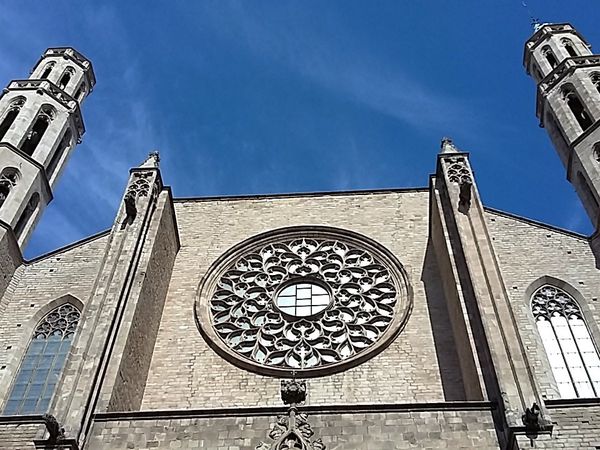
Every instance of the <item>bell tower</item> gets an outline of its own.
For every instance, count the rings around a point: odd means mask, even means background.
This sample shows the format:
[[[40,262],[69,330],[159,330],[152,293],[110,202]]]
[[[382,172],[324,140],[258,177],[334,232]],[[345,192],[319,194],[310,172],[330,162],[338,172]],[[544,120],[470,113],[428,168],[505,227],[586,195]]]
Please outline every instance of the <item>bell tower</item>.
[[[23,249],[45,207],[53,198],[53,188],[71,153],[85,132],[80,106],[95,85],[95,78],[91,62],[73,48],[48,48],[34,67],[28,79],[11,81],[2,92],[0,99],[0,224],[7,231],[12,230],[18,246]]]
[[[575,188],[595,228],[591,243],[598,262],[600,262],[600,55],[592,54],[591,47],[579,33],[568,23],[561,24],[535,24],[535,32],[525,45],[524,64],[528,74],[533,78],[537,85],[536,114],[540,121],[540,126],[546,129],[565,167],[567,178]]]

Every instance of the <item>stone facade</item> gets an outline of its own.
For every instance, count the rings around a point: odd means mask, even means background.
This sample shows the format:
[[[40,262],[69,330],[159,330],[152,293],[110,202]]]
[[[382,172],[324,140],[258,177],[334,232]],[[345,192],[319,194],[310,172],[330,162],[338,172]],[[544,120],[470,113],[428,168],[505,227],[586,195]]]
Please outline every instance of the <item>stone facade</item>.
[[[20,251],[42,208],[30,212],[26,228],[18,224],[34,189],[47,204],[56,176],[83,130],[79,106],[95,83],[90,63],[73,49],[49,49],[26,82],[13,82],[0,100],[0,132],[0,182],[2,190],[0,215],[0,412],[0,449],[149,449],[198,448],[214,450],[322,450],[451,449],[600,448],[600,396],[565,397],[532,311],[532,295],[547,284],[556,287],[578,305],[577,316],[595,343],[600,343],[600,312],[597,305],[600,284],[595,239],[483,207],[468,156],[445,138],[428,187],[418,189],[230,197],[173,199],[169,188],[162,183],[157,153],[132,169],[112,229],[31,261],[24,261]],[[590,97],[591,131],[580,130],[550,84],[559,82],[564,66],[585,67],[564,72],[570,77],[588,76],[595,63],[584,40],[568,25],[542,25],[526,45],[525,65],[539,85],[538,110],[569,172],[575,167],[592,181],[587,191],[572,177],[592,218],[599,189],[586,142],[596,129],[599,100]],[[5,413],[16,392],[40,322],[67,302],[81,314],[75,335],[61,338],[69,343],[48,407]],[[52,99],[57,114],[31,154],[21,149],[42,105],[28,101],[31,85]],[[330,302],[318,312],[287,314],[278,302],[290,285],[300,312],[300,283],[318,285]],[[26,167],[14,185],[11,169],[20,160]],[[580,65],[570,50],[588,58]],[[574,46],[566,51],[565,35]],[[283,244],[278,235],[293,236]],[[557,60],[548,59],[548,47]]]

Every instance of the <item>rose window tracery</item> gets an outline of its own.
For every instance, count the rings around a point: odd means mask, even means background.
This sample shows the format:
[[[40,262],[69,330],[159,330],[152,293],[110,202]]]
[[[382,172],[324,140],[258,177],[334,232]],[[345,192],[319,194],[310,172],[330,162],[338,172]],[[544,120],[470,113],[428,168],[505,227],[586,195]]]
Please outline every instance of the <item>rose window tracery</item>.
[[[397,331],[406,318],[409,303],[403,273],[396,260],[365,242],[320,234],[315,236],[293,234],[282,239],[267,241],[238,252],[222,267],[219,275],[214,277],[214,287],[205,293],[205,310],[210,320],[210,328],[217,339],[217,345],[253,364],[288,372],[292,370],[304,371],[340,363],[361,357],[385,335]],[[198,317],[207,317],[199,310]]]

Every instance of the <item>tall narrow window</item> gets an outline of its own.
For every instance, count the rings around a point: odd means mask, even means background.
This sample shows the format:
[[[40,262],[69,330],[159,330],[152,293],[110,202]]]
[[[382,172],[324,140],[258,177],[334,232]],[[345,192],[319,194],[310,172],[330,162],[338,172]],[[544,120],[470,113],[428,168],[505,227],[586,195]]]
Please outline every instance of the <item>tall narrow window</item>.
[[[6,133],[14,122],[24,104],[25,104],[25,98],[19,97],[11,102],[9,107],[0,125],[0,140],[3,139]]]
[[[74,73],[74,71],[72,67],[68,67],[63,74],[59,81],[59,86],[61,89],[65,89],[69,83]]]
[[[6,200],[12,188],[16,185],[18,180],[20,176],[19,172],[16,168],[8,167],[4,169],[0,175],[0,208]]]
[[[40,78],[45,79],[47,79],[52,71],[55,65],[55,63],[53,62],[51,62],[46,65]]]
[[[533,294],[532,301],[532,311],[561,396],[565,398],[586,397],[600,397],[600,358],[583,317],[579,306],[571,296],[563,290],[551,285],[544,285]]]
[[[45,413],[48,408],[65,363],[80,317],[80,312],[73,304],[65,303],[48,313],[37,326],[34,332],[26,353],[22,361],[3,413],[9,415]]]
[[[66,131],[58,146],[53,155],[47,169],[47,178],[50,180],[64,152],[71,142],[72,133],[70,128],[66,130]]]
[[[592,120],[585,108],[579,97],[572,88],[568,87],[563,92],[564,99],[575,118],[579,124],[582,130],[584,131],[592,125]]]
[[[17,223],[14,230],[15,234],[20,237],[26,226],[29,222],[39,203],[39,195],[36,191],[31,197],[25,208],[21,214]]]
[[[21,150],[28,155],[32,156],[36,148],[46,131],[51,121],[54,117],[54,110],[50,107],[46,105],[42,109],[35,121],[31,129],[27,134],[26,138],[21,147]]]
[[[569,56],[574,57],[578,56],[577,51],[576,53],[575,47],[572,41],[568,39],[563,39],[561,42],[565,48]]]
[[[558,62],[554,54],[550,48],[551,47],[546,46],[543,50],[543,53],[551,67],[553,68],[557,67],[558,63]]]

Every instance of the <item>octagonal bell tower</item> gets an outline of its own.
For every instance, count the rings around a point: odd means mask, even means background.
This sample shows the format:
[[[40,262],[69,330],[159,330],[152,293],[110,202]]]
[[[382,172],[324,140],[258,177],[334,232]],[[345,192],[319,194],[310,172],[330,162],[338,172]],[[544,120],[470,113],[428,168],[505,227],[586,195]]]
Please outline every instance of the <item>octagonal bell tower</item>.
[[[571,182],[579,196],[595,228],[591,242],[597,262],[600,263],[600,55],[592,54],[591,47],[579,33],[567,22],[562,24],[538,24],[535,28],[535,32],[525,45],[524,64],[527,71],[537,83],[537,98],[536,113],[542,127],[546,128],[556,150],[565,167],[567,179]]]
[[[85,131],[80,106],[95,85],[95,78],[91,62],[73,48],[49,48],[42,56],[27,79],[11,81],[0,97],[0,224],[7,231],[12,230],[19,247],[23,248],[45,207],[53,198],[52,190],[73,149],[80,141]]]

